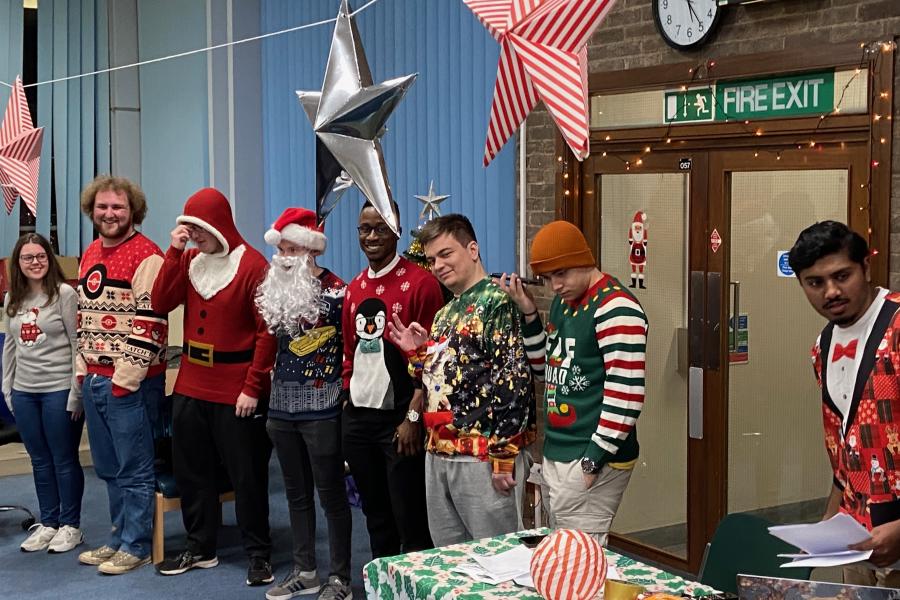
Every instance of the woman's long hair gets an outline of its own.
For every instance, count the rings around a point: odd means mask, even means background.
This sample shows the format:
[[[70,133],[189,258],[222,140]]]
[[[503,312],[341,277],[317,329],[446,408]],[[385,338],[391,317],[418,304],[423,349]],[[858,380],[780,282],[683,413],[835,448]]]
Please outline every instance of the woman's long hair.
[[[24,273],[20,264],[21,251],[25,244],[36,244],[42,247],[48,258],[48,270],[42,282],[44,291],[48,299],[44,307],[52,304],[59,294],[60,285],[65,282],[65,277],[48,240],[39,234],[31,233],[22,236],[17,240],[9,260],[8,270],[9,274],[9,300],[6,310],[8,316],[13,318],[19,310],[23,301],[30,291],[28,280]]]

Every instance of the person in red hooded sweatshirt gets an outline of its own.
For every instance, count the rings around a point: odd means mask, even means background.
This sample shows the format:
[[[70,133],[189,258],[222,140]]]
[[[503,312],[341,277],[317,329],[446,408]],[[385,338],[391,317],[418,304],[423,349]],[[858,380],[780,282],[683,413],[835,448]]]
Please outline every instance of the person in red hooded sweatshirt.
[[[221,461],[234,487],[236,519],[250,560],[246,585],[262,585],[274,581],[270,561],[271,544],[268,519],[268,463],[272,452],[262,416],[268,401],[271,368],[274,363],[276,343],[255,305],[255,293],[267,270],[267,259],[243,240],[235,225],[228,200],[217,189],[204,188],[189,198],[171,236],[171,244],[153,287],[153,310],[165,314],[184,303],[184,351],[173,395],[173,458],[175,479],[181,495],[182,516],[187,535],[186,549],[179,555],[165,560],[156,568],[162,575],[177,575],[194,568],[211,568],[218,564],[216,553],[219,513],[217,467]],[[190,240],[197,248],[184,249]]]

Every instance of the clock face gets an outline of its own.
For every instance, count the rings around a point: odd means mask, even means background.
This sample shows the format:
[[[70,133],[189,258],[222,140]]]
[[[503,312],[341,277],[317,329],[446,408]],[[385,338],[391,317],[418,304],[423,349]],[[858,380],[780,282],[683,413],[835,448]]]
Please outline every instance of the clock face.
[[[657,26],[666,42],[673,47],[681,49],[698,46],[708,39],[718,21],[720,14],[717,0],[653,0],[654,16]]]

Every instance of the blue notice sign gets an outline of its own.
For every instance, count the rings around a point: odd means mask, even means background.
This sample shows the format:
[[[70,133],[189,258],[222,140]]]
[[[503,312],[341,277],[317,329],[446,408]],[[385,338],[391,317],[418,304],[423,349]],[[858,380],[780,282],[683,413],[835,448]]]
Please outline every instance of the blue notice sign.
[[[779,277],[794,277],[794,273],[789,264],[788,259],[789,251],[778,251],[777,256],[777,271]]]

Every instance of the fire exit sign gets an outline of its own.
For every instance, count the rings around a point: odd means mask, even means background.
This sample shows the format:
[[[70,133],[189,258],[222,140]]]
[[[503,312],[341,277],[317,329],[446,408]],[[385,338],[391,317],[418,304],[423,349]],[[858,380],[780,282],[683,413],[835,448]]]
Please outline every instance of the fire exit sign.
[[[706,88],[671,91],[667,91],[664,96],[664,116],[667,123],[738,120],[751,120],[826,114],[834,111],[834,71],[827,71],[808,74],[735,81],[722,81]]]

